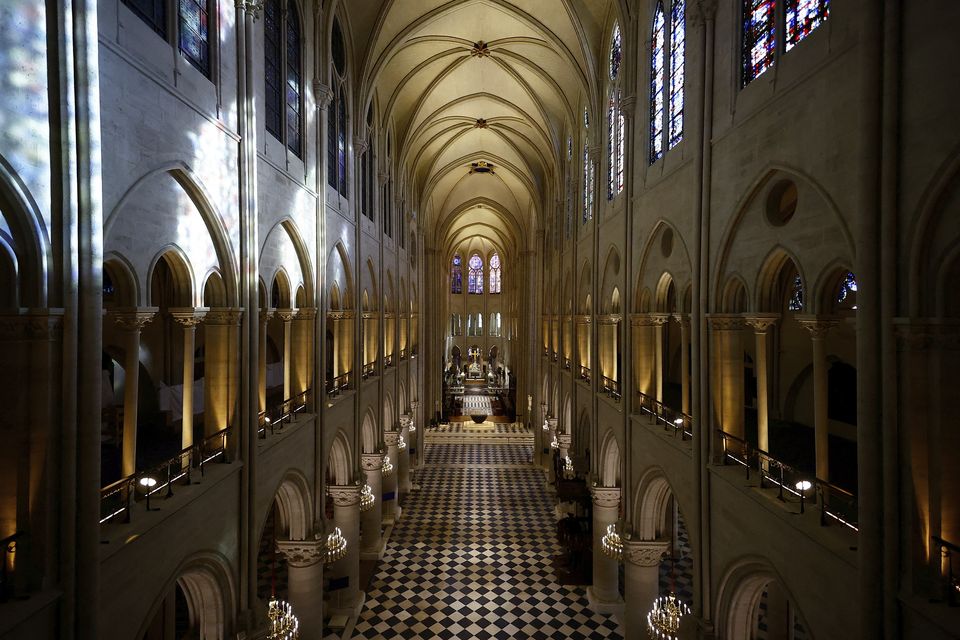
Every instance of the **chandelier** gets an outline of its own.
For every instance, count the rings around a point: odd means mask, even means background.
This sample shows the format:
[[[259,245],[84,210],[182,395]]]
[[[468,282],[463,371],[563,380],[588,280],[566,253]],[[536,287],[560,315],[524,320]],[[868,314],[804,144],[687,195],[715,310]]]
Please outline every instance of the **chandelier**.
[[[656,640],[677,640],[681,619],[685,615],[690,613],[690,608],[682,602],[672,592],[667,596],[661,596],[655,599],[652,608],[647,617],[649,638]]]
[[[601,539],[601,549],[604,554],[611,559],[618,560],[622,559],[623,545],[621,538],[616,529],[616,524],[611,524],[607,526],[605,535]]]
[[[369,484],[365,484],[361,489],[360,498],[360,512],[368,512],[374,506],[376,499]]]
[[[389,455],[385,455],[383,461],[381,469],[383,477],[389,477],[394,471],[394,466],[391,461]]]
[[[563,462],[563,469],[564,473],[571,474],[574,472],[574,467],[572,459],[569,455],[565,455]]]
[[[290,604],[284,601],[278,600],[275,597],[270,600],[268,612],[269,630],[267,638],[270,640],[297,640],[299,637],[299,623],[297,618],[292,612],[292,608]]]
[[[343,536],[340,527],[334,527],[333,531],[327,536],[324,561],[328,564],[335,562],[344,557],[347,547],[347,539]]]
[[[408,433],[414,433],[418,430],[413,420],[408,421],[407,429]]]
[[[542,427],[544,431],[549,431],[549,425],[547,421],[545,419],[542,426]]]
[[[557,449],[559,448],[559,444],[557,439],[556,437],[551,441],[550,446],[553,449]]]
[[[407,449],[407,443],[401,434],[398,439],[398,450],[402,451]]]

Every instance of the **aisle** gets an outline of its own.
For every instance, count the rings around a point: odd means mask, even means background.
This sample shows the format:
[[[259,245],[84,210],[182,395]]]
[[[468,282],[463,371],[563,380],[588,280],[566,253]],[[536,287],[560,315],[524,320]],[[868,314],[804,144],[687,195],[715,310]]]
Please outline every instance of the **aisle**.
[[[591,613],[582,588],[563,587],[556,582],[550,562],[559,551],[555,541],[552,502],[544,487],[542,472],[529,465],[530,446],[504,443],[473,446],[430,444],[425,452],[429,463],[419,474],[420,491],[407,500],[399,526],[395,528],[355,629],[354,638],[413,639],[453,638],[460,639],[508,638],[565,639],[621,638],[612,619]]]

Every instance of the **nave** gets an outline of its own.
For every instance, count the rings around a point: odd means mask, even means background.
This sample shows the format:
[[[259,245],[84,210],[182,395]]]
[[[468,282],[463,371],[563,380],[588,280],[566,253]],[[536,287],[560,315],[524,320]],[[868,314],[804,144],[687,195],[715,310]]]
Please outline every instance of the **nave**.
[[[542,470],[531,465],[531,446],[522,444],[428,444],[425,450],[425,465],[417,474],[421,489],[408,497],[400,523],[394,529],[379,568],[367,592],[367,600],[352,637],[356,639],[370,638],[541,639],[561,638],[570,639],[622,638],[613,619],[590,611],[584,589],[559,585],[552,564],[560,549],[556,542],[554,504],[545,487]]]

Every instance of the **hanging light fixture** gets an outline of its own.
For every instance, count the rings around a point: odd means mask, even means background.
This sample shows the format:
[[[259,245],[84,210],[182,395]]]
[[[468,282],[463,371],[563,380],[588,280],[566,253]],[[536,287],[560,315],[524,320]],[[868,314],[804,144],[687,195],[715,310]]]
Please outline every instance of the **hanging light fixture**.
[[[347,539],[343,536],[340,527],[334,527],[333,531],[327,536],[324,560],[326,564],[330,564],[344,557],[347,547]]]
[[[297,617],[293,614],[291,605],[285,601],[277,600],[275,597],[270,600],[268,609],[269,631],[267,636],[269,640],[298,640],[300,636],[299,633],[299,623]]]
[[[407,427],[408,434],[409,433],[415,433],[417,430],[417,428],[414,421],[412,419],[408,422]]]
[[[677,640],[682,617],[690,613],[690,607],[678,599],[672,591],[669,595],[657,597],[653,602],[653,606],[647,617],[649,637],[654,640]]]
[[[383,461],[381,469],[383,477],[389,477],[394,471],[394,466],[391,461],[389,455],[385,455]]]
[[[407,443],[401,434],[398,438],[398,450],[402,451],[407,449]]]
[[[563,463],[563,470],[564,474],[572,475],[574,472],[574,467],[572,459],[569,455],[565,455]]]
[[[601,539],[601,551],[608,557],[618,561],[622,558],[623,550],[623,545],[622,540],[617,530],[616,524],[611,524],[607,526],[605,535]]]
[[[369,484],[364,484],[361,490],[360,497],[360,512],[368,512],[374,506],[376,499],[372,491],[372,489]]]
[[[542,426],[542,429],[545,431],[549,431],[549,425],[547,421],[545,419]]]

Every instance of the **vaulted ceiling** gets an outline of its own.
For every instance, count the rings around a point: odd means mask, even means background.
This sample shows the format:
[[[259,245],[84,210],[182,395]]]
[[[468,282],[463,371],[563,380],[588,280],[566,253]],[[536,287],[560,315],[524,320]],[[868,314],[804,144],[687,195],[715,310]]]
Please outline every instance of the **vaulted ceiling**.
[[[465,240],[479,235],[510,257],[534,245],[535,232],[560,190],[561,159],[566,157],[566,135],[600,82],[596,64],[604,33],[615,9],[611,0],[352,0],[344,3],[353,36],[354,59],[363,61],[359,92],[365,106],[373,99],[380,122],[392,128],[397,165],[410,182],[407,191],[419,205],[418,217],[430,244],[448,255]]]

